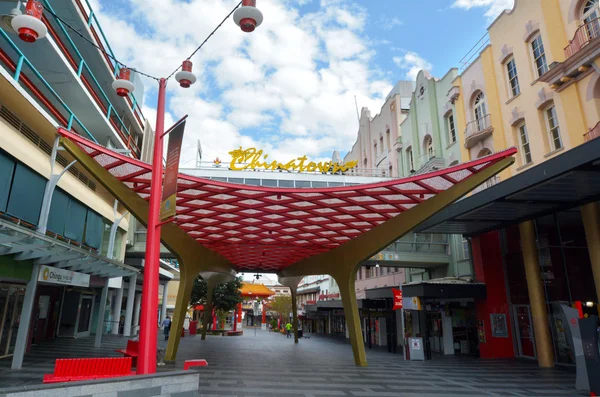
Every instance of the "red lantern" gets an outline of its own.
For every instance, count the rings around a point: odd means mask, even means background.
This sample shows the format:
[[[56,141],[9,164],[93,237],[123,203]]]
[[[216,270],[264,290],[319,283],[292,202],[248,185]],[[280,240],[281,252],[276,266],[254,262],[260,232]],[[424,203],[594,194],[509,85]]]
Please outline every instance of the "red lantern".
[[[42,22],[43,8],[42,4],[36,0],[28,0],[26,5],[25,14],[16,16],[12,19],[11,24],[12,28],[18,33],[20,38],[25,42],[32,43],[39,39],[44,38],[47,33],[47,29],[44,23]]]
[[[130,93],[134,91],[134,84],[130,80],[131,70],[127,68],[121,68],[119,71],[119,77],[112,83],[112,87],[116,92],[118,96],[125,97]]]
[[[175,79],[179,82],[180,86],[184,88],[188,88],[196,82],[196,76],[192,73],[192,69],[193,63],[189,60],[184,60],[182,66],[182,70],[175,75]]]
[[[233,15],[234,22],[241,27],[242,31],[247,32],[251,32],[262,23],[263,19],[263,15],[256,7],[256,0],[242,0],[242,6],[235,11]]]

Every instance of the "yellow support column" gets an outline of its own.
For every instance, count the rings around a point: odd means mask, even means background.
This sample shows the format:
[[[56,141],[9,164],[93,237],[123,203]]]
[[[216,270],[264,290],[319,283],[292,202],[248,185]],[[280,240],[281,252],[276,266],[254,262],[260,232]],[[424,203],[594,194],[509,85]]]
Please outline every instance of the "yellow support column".
[[[189,306],[190,299],[195,277],[191,277],[184,272],[181,272],[180,284],[176,299],[176,303],[172,323],[171,330],[169,336],[165,358],[166,361],[174,361],[177,353],[186,312]]]
[[[298,328],[297,305],[297,292],[298,286],[301,281],[303,277],[279,277],[279,282],[284,285],[290,288],[292,299],[292,307],[293,321],[294,339],[295,343],[298,343]]]
[[[546,302],[541,275],[536,242],[534,221],[526,221],[519,225],[520,236],[529,295],[536,347],[539,366],[543,368],[550,368],[554,367],[554,354],[548,321]]]
[[[354,357],[357,366],[367,366],[366,355],[359,315],[355,288],[356,268],[348,274],[341,274],[334,277],[339,286],[340,293],[342,300],[346,322],[348,329]]]
[[[597,203],[594,202],[581,207],[582,218],[585,231],[588,249],[597,295],[597,301],[600,302],[600,221],[600,209]]]

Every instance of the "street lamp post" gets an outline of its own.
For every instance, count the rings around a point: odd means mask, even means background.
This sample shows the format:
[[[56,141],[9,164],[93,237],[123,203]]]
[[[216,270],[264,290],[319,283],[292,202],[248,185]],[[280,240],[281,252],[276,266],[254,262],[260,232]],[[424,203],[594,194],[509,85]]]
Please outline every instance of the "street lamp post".
[[[158,294],[161,233],[160,213],[163,177],[163,149],[167,78],[159,78],[157,112],[149,203],[146,250],[142,296],[142,306],[140,324],[140,333],[138,355],[137,374],[148,374],[156,372]],[[39,0],[27,0],[25,14],[21,15],[18,8],[11,23],[14,30],[23,42],[32,43],[47,36],[47,29],[42,19],[43,7]],[[238,5],[233,13],[234,22],[245,32],[251,32],[262,23],[263,15],[256,7],[256,0],[242,0]],[[131,69],[121,66],[117,79],[112,83],[112,87],[120,97],[126,97],[134,91],[135,87],[131,80]],[[192,64],[189,58],[184,60],[180,72],[176,73],[175,78],[182,88],[189,88],[196,80],[196,76],[192,72]]]

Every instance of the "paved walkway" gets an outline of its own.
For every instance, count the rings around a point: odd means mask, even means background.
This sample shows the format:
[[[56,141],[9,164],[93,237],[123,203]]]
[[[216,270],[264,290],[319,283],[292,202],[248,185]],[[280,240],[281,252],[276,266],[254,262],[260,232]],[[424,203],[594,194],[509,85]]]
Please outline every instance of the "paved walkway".
[[[355,367],[350,345],[342,341],[312,335],[311,339],[300,339],[298,346],[285,336],[258,330],[255,337],[255,329],[245,329],[243,337],[228,337],[208,336],[205,342],[192,337],[182,339],[178,361],[190,358],[206,358],[210,366],[201,369],[200,395],[204,397],[247,396],[273,397],[348,396],[391,397],[510,396],[552,396],[561,397],[587,395],[574,391],[575,378],[573,369],[540,370],[536,362],[517,360],[484,360],[460,357],[440,358],[424,362],[404,361],[401,355],[390,354],[385,351],[367,350],[368,368]]]
[[[301,397],[346,396],[395,397],[531,396],[562,397],[587,395],[574,390],[575,379],[573,369],[541,370],[535,362],[519,360],[483,360],[459,357],[436,358],[427,362],[404,361],[401,355],[393,355],[384,351],[366,350],[370,367],[358,368],[354,364],[350,345],[342,341],[312,335],[311,339],[301,339],[297,345],[282,335],[246,328],[242,337],[208,336],[206,341],[201,341],[199,336],[182,338],[177,363],[158,368],[163,371],[183,368],[184,359],[203,358],[208,360],[209,366],[201,369],[200,397],[244,397],[248,396],[273,397]],[[34,347],[32,353],[26,356],[24,368],[19,371],[10,371],[10,360],[0,360],[0,395],[3,388],[27,384],[40,384],[44,373],[52,372],[54,359],[61,357],[93,356],[98,357],[118,356],[112,349],[124,347],[126,338],[110,336],[106,338],[102,349],[93,349],[93,338],[73,340],[63,339]],[[159,339],[159,345],[165,347],[167,342]]]

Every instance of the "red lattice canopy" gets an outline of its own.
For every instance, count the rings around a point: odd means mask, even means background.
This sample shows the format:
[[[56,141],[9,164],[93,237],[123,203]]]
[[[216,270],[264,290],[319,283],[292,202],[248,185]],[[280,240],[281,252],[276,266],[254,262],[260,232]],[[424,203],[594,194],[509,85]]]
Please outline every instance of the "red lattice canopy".
[[[329,188],[277,188],[220,182],[184,174],[178,175],[177,213],[176,224],[200,244],[224,256],[240,271],[277,271],[303,259],[332,249],[340,245],[466,179],[483,169],[515,153],[516,149],[509,149],[492,155],[445,169],[411,177],[370,184]],[[151,165],[116,153],[65,130],[59,129],[61,135],[70,139],[83,149],[103,167],[146,200],[150,194]]]

